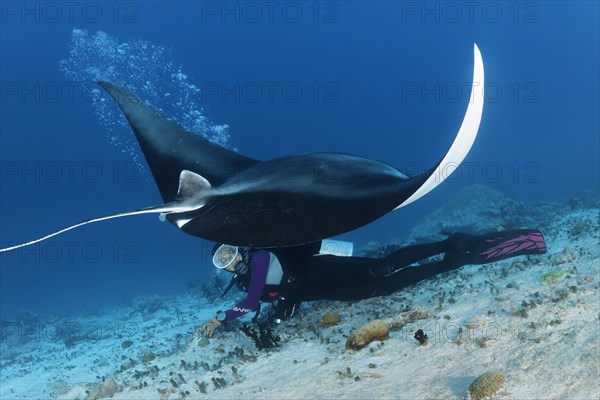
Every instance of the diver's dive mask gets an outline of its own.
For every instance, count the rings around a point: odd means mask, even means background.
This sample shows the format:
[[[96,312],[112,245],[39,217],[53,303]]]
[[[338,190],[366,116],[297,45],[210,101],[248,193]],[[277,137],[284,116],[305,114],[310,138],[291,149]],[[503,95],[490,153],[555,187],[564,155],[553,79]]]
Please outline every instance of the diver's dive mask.
[[[239,250],[237,246],[233,246],[225,244],[222,244],[214,253],[212,261],[216,268],[221,269],[226,268],[231,265],[239,254]]]

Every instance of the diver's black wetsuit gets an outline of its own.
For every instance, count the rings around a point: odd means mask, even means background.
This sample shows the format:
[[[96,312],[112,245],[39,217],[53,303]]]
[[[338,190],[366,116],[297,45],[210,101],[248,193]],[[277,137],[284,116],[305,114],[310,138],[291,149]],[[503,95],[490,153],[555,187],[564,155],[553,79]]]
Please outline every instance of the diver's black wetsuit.
[[[519,255],[546,253],[546,248],[541,232],[532,230],[519,230],[479,236],[474,236],[457,233],[440,242],[409,246],[401,248],[381,259],[360,257],[343,257],[327,255],[313,256],[308,263],[303,274],[298,276],[295,281],[289,283],[284,291],[291,300],[298,302],[316,300],[358,300],[378,296],[387,295],[441,273],[453,270],[468,264],[484,264]],[[446,255],[443,260],[415,266],[409,266],[417,262],[442,253]]]
[[[260,309],[260,301],[277,302],[275,313],[276,320],[291,316],[301,302],[319,300],[358,300],[387,295],[426,279],[468,264],[484,264],[520,255],[541,254],[547,252],[542,234],[536,230],[514,230],[478,236],[454,233],[444,241],[403,247],[382,258],[350,257],[327,255],[314,255],[320,249],[320,243],[299,249],[270,249],[285,268],[279,284],[265,284],[269,268],[269,252],[262,250],[249,251],[248,272],[234,275],[228,290],[235,282],[239,289],[248,292],[248,296],[229,311],[226,320],[231,320],[252,310]],[[414,266],[412,264],[440,254],[445,254],[442,260]]]

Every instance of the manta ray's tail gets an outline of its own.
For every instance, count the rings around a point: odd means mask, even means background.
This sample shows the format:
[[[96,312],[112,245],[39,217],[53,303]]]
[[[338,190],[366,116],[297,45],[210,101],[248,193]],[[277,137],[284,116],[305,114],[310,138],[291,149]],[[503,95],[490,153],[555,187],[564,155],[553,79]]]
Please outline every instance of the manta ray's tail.
[[[105,220],[135,215],[154,213],[170,212],[169,205],[160,205],[162,206],[152,207],[126,212],[90,219],[67,227],[54,232],[40,238],[16,245],[4,248],[0,248],[0,252],[6,252],[38,243],[63,233],[85,225]]]
[[[211,188],[210,183],[204,178],[190,171],[185,170],[180,173],[179,184],[175,200],[169,203],[110,215],[91,219],[69,226],[37,239],[20,244],[4,248],[0,248],[0,252],[6,252],[38,243],[63,233],[85,225],[106,220],[136,215],[147,214],[175,214],[174,222],[179,225],[177,217],[179,213],[183,213],[201,208],[205,203],[205,199]]]
[[[409,184],[413,185],[418,188],[413,194],[396,208],[399,208],[409,204],[422,197],[441,183],[457,168],[467,155],[473,144],[476,138],[482,115],[484,100],[484,68],[481,54],[478,46],[474,43],[474,67],[472,89],[468,107],[459,131],[452,145],[440,162],[433,168],[420,175],[413,178]]]

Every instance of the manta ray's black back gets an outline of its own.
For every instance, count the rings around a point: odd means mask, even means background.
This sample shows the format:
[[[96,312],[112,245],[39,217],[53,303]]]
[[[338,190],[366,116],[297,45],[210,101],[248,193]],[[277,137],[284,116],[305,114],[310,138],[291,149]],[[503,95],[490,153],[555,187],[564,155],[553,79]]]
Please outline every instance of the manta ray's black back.
[[[233,176],[259,162],[253,159],[228,150],[186,130],[175,122],[169,120],[128,91],[109,82],[98,82],[115,100],[125,115],[131,126],[165,203],[173,201],[177,194],[180,175],[183,170],[188,170],[196,173],[204,177],[214,186],[220,185]],[[275,249],[278,257],[285,259],[285,265],[298,265],[299,261],[317,252],[321,242]]]

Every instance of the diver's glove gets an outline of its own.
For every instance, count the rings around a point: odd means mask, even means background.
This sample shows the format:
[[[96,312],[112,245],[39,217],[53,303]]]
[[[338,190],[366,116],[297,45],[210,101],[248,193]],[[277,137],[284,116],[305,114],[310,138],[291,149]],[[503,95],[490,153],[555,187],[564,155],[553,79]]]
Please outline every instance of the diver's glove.
[[[275,307],[275,313],[272,320],[274,323],[279,324],[284,320],[292,317],[295,313],[300,304],[300,303],[289,298],[288,297],[280,296]]]
[[[204,324],[203,323],[202,330],[203,334],[208,337],[212,337],[214,333],[218,328],[222,326],[222,323],[215,318],[213,317],[212,319]]]

